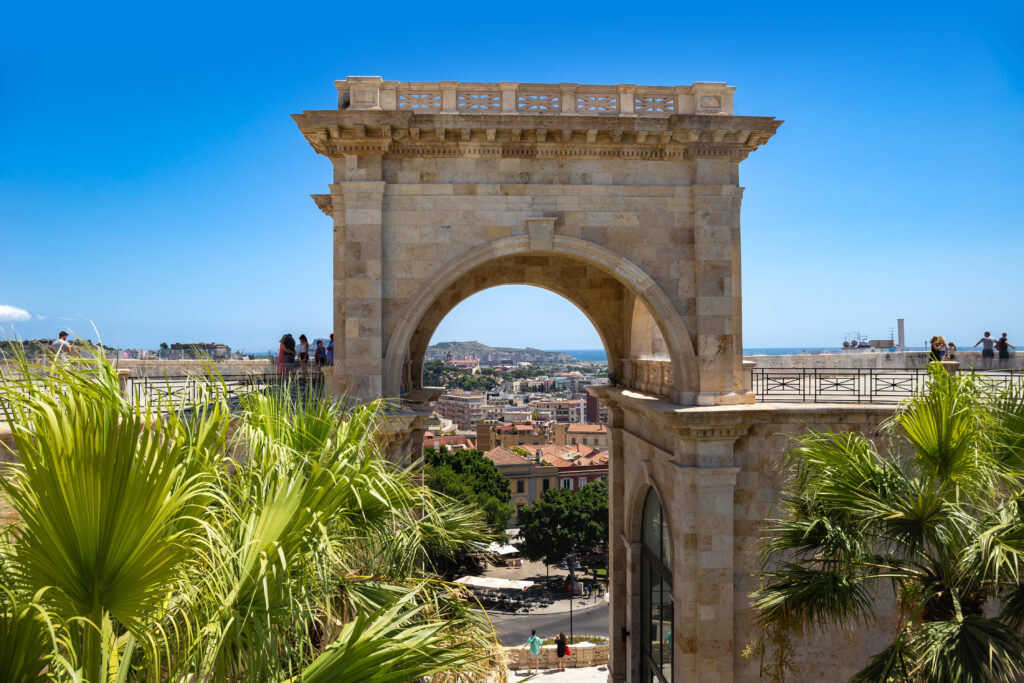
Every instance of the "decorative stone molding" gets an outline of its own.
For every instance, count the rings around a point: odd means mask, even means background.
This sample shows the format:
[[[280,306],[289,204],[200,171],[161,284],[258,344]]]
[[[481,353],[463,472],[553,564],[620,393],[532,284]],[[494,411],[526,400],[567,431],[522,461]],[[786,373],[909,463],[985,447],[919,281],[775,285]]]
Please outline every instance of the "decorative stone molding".
[[[684,123],[680,118],[649,120],[620,116],[594,120],[583,115],[553,122],[542,112],[509,119],[504,115],[464,114],[460,116],[416,110],[410,113],[356,110],[305,112],[294,117],[311,146],[320,154],[333,158],[350,155],[383,154],[399,157],[463,157],[468,155],[505,158],[610,158],[653,159],[720,158],[740,161],[768,140],[782,122],[764,117],[726,117],[713,119],[698,117]]]
[[[312,194],[310,195],[316,204],[317,207],[326,215],[333,218],[334,212],[332,198],[330,194]]]
[[[747,435],[750,428],[750,424],[723,426],[719,425],[711,426],[677,426],[679,437],[703,441],[734,440]]]
[[[589,85],[572,83],[550,84],[528,84],[513,82],[489,83],[465,83],[454,81],[428,82],[407,82],[385,81],[380,77],[349,77],[335,82],[339,95],[339,109],[366,110],[405,110],[455,112],[550,112],[556,114],[578,114],[604,116],[669,116],[677,114],[732,115],[734,87],[723,83],[697,82],[690,86],[639,86],[632,84],[604,85]]]
[[[668,159],[710,157],[740,160],[773,136],[781,122],[769,117],[737,117],[732,114],[732,87],[721,83],[696,83],[691,86],[584,85],[578,84],[464,83],[449,81],[430,83],[384,81],[378,77],[352,77],[336,83],[340,97],[337,111],[309,111],[293,116],[314,150],[329,157],[386,153],[398,157],[413,156],[531,158],[535,157]]]

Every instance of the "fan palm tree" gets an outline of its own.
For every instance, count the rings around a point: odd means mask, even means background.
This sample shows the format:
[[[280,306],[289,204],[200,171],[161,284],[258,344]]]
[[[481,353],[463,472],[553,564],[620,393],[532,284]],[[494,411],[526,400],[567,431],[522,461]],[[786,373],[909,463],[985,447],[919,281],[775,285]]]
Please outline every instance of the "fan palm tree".
[[[849,631],[874,622],[881,604],[899,617],[891,643],[852,677],[857,681],[1012,681],[1024,674],[1024,643],[1018,629],[1024,622],[1024,585],[1021,574],[1024,540],[1024,396],[1019,387],[997,392],[974,375],[954,377],[936,368],[928,390],[904,403],[882,429],[888,441],[881,447],[859,433],[812,432],[801,437],[788,458],[790,476],[778,502],[777,517],[768,520],[762,548],[761,586],[753,595],[753,606],[765,635],[781,644],[810,630],[838,627]],[[779,678],[785,671],[785,662],[776,662],[774,673]]]
[[[481,514],[418,485],[415,472],[390,466],[380,450],[381,402],[349,408],[306,394],[296,400],[290,387],[243,396],[237,411],[230,410],[224,383],[212,372],[198,398],[190,405],[133,405],[122,396],[115,369],[99,356],[87,356],[44,368],[32,367],[22,356],[14,359],[15,376],[0,384],[0,405],[14,435],[17,462],[7,467],[0,485],[18,519],[0,535],[0,680],[212,680],[397,682],[442,673],[467,680],[487,673],[498,645],[485,615],[468,607],[459,589],[438,581],[424,564],[434,548],[468,549],[487,541]]]

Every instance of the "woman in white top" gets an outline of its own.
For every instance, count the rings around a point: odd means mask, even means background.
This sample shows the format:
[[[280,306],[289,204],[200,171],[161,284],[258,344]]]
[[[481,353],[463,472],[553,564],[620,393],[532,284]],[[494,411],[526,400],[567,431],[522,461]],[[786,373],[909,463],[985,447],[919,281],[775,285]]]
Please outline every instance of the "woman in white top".
[[[299,343],[296,350],[300,364],[300,371],[305,372],[307,368],[308,358],[308,340],[305,334],[301,334],[299,338]]]

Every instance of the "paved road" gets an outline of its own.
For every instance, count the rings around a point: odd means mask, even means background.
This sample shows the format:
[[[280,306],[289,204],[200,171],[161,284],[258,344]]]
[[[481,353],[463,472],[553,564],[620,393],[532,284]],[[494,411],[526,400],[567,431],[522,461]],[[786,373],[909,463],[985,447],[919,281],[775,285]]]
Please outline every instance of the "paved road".
[[[569,612],[545,615],[508,615],[492,614],[491,619],[503,645],[510,646],[522,645],[530,635],[531,629],[536,629],[541,637],[554,637],[560,630],[569,633]],[[605,605],[574,612],[573,617],[573,633],[580,634],[609,635],[609,606]]]

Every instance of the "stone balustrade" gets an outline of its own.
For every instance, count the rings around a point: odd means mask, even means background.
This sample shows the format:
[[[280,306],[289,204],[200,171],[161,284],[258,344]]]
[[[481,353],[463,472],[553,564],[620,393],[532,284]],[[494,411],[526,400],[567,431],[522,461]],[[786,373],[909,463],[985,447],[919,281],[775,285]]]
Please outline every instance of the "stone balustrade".
[[[610,647],[608,643],[578,643],[570,646],[570,654],[566,659],[566,667],[573,668],[599,666],[607,666],[609,662],[609,655]],[[508,668],[514,671],[526,671],[529,666],[528,652],[525,647],[504,647],[508,660]],[[541,648],[539,663],[541,669],[555,669],[558,665],[555,645],[546,645]]]
[[[489,83],[464,83],[456,81],[424,82],[385,81],[380,77],[350,77],[336,82],[339,98],[339,110],[407,110],[420,113],[457,114],[504,114],[666,117],[678,114],[703,115],[732,115],[734,87],[714,82],[698,82],[688,86],[640,86],[632,84],[590,85],[571,83],[547,84],[530,84],[511,82]]]
[[[673,371],[671,361],[655,359],[622,359],[623,384],[629,387],[645,393],[661,396],[670,396],[673,385]]]

